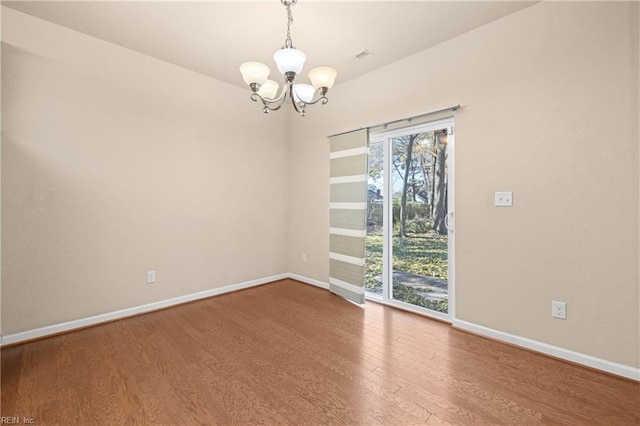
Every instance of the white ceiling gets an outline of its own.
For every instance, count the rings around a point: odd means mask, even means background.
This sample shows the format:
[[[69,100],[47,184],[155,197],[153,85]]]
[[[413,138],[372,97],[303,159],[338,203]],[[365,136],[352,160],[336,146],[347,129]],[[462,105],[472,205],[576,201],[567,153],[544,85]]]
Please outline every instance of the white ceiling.
[[[278,0],[248,1],[32,1],[1,1],[5,6],[209,76],[244,87],[238,68],[241,63],[251,60],[262,62],[271,67],[273,73],[278,73],[271,55],[283,45],[286,34],[286,10]],[[338,84],[430,47],[530,6],[536,2],[518,1],[337,1],[300,0],[292,9],[294,20],[291,31],[294,46],[308,54],[305,70],[324,65],[334,67],[338,72]],[[374,54],[359,61],[354,56],[365,48]]]

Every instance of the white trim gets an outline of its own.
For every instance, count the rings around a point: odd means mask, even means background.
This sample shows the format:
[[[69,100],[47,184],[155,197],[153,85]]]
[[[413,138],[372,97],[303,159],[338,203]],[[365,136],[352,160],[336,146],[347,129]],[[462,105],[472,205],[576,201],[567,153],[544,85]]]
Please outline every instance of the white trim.
[[[455,231],[455,184],[456,180],[455,171],[455,165],[456,161],[455,152],[455,135],[451,134],[448,138],[447,145],[447,170],[447,195],[448,193],[447,205],[448,215],[450,215],[449,222],[450,226],[447,231],[448,277],[447,279],[448,309],[447,315],[450,322],[455,319],[456,302],[455,293],[456,282],[455,277],[456,266],[455,263],[456,256]],[[451,124],[452,128],[454,124],[452,120]]]
[[[365,202],[333,202],[329,203],[329,209],[350,210],[366,210],[367,207]]]
[[[288,273],[287,276],[292,279],[308,284],[316,286],[327,290],[329,289],[329,285],[328,283],[292,273]]]
[[[332,184],[355,183],[362,182],[366,182],[367,180],[367,175],[363,174],[359,174],[361,175],[352,175],[346,176],[332,177],[329,179],[329,183]]]
[[[365,300],[391,307],[416,314],[421,316],[451,324],[451,320],[449,319],[448,315],[437,311],[422,308],[418,306],[392,299],[385,300],[376,294],[365,291]]]
[[[57,334],[98,324],[145,313],[181,304],[222,294],[265,284],[284,279],[289,278],[289,274],[280,274],[272,276],[194,293],[165,300],[111,312],[71,321],[42,327],[12,334],[6,335],[0,337],[0,347],[6,345],[13,344]]]
[[[453,116],[436,120],[377,132],[370,132],[370,145],[376,143],[382,144],[383,148],[383,217],[383,256],[382,293],[381,298],[373,297],[372,300],[384,304],[448,322],[452,322],[455,316],[455,228],[447,232],[448,276],[448,309],[447,314],[399,301],[393,298],[393,275],[392,260],[393,236],[389,229],[393,224],[393,217],[392,150],[392,140],[400,136],[437,130],[445,128],[452,130],[454,123]],[[451,132],[449,144],[447,181],[448,203],[448,210],[452,215],[455,211],[455,174],[454,139],[453,132]]]
[[[391,166],[392,156],[392,148],[390,138],[387,138],[382,141],[383,151],[383,186],[382,190],[383,198],[383,258],[382,273],[383,283],[382,300],[386,302],[392,300],[392,293],[391,289],[392,279],[392,260],[393,232],[389,232],[389,228],[393,229],[393,210],[392,205],[393,191]]]
[[[392,301],[393,265],[392,251],[393,245],[393,183],[391,178],[393,174],[391,167],[391,161],[393,154],[393,148],[390,138],[386,138],[382,142],[383,153],[382,154],[384,164],[382,177],[383,181],[382,196],[382,295],[382,299],[386,302]],[[388,230],[391,226],[391,231]]]
[[[358,266],[364,266],[365,264],[365,259],[342,254],[333,252],[329,252],[329,258]]]
[[[332,159],[342,158],[347,157],[360,155],[364,155],[368,154],[368,147],[358,147],[360,148],[356,148],[339,151],[331,152],[329,158]]]
[[[329,289],[329,283],[291,273],[285,273],[272,276],[191,294],[135,307],[35,329],[3,336],[0,336],[0,346],[19,343],[34,339],[41,338],[98,324],[128,317],[226,293],[261,285],[289,278],[324,289]],[[640,369],[633,367],[605,360],[529,339],[477,325],[465,321],[454,319],[452,327],[538,352],[634,380],[640,382]],[[349,289],[357,293],[364,292],[364,289],[334,278],[329,278],[332,284]],[[389,304],[382,301],[368,299],[378,303]]]
[[[330,284],[343,288],[352,292],[356,294],[364,294],[364,287],[357,286],[338,279],[331,277],[329,279]]]
[[[508,343],[554,357],[586,366],[616,375],[628,378],[636,381],[640,381],[640,368],[633,367],[609,361],[563,348],[500,331],[461,320],[454,319],[452,326],[475,334],[491,338],[499,341]]]
[[[366,237],[366,231],[364,230],[355,230],[351,229],[341,228],[330,227],[329,229],[329,233],[331,234],[338,235],[355,237],[359,237],[363,238]]]

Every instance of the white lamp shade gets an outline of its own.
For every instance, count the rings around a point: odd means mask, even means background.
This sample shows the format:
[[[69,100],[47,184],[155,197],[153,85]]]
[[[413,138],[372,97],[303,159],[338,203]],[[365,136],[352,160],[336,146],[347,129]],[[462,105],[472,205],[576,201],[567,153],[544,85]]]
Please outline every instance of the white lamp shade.
[[[294,100],[298,103],[301,99],[305,103],[311,102],[315,93],[315,88],[308,84],[295,84],[293,87]]]
[[[256,93],[262,97],[268,99],[274,99],[276,96],[279,87],[278,83],[272,80],[268,80],[262,84],[258,92]]]
[[[301,72],[307,56],[300,50],[292,48],[283,48],[276,52],[273,57],[277,65],[279,71],[283,74],[287,72],[293,72],[297,74]]]
[[[334,85],[337,74],[336,70],[328,67],[319,67],[310,71],[308,75],[311,82],[313,86],[317,89],[324,87],[329,89]]]
[[[270,71],[269,67],[261,63],[255,62],[245,62],[240,67],[240,71],[244,80],[246,84],[250,85],[251,83],[264,84],[267,80]]]

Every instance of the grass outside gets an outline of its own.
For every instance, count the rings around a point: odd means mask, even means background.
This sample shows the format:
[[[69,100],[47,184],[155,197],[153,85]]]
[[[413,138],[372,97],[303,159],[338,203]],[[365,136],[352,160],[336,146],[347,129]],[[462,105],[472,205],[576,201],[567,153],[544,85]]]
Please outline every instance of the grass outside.
[[[448,277],[447,246],[447,236],[431,231],[426,232],[401,239],[395,235],[393,239],[393,268],[404,272],[436,278],[446,281]],[[382,284],[381,279],[383,259],[383,238],[381,234],[368,234],[366,238],[365,289],[373,291],[381,292]],[[394,283],[394,299],[433,310],[446,313],[448,309],[448,300],[434,300],[426,298],[416,292],[414,288],[405,285]],[[430,289],[419,289],[425,291]]]

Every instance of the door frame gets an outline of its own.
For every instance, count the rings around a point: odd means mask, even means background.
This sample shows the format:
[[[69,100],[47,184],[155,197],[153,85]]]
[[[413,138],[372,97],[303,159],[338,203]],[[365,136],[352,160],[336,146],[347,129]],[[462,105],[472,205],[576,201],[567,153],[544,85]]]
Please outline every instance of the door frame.
[[[395,307],[421,315],[448,322],[453,322],[455,315],[455,163],[455,143],[454,118],[452,117],[403,127],[391,130],[385,130],[377,132],[371,132],[369,136],[369,144],[381,142],[384,144],[383,211],[383,292],[381,297],[365,291],[365,299],[375,302]],[[391,158],[391,140],[402,135],[420,133],[442,129],[449,128],[447,162],[447,209],[448,231],[447,237],[448,265],[448,310],[446,314],[399,301],[390,297],[390,284],[392,280],[392,264],[391,253],[393,236],[388,227],[393,221],[392,203]]]

